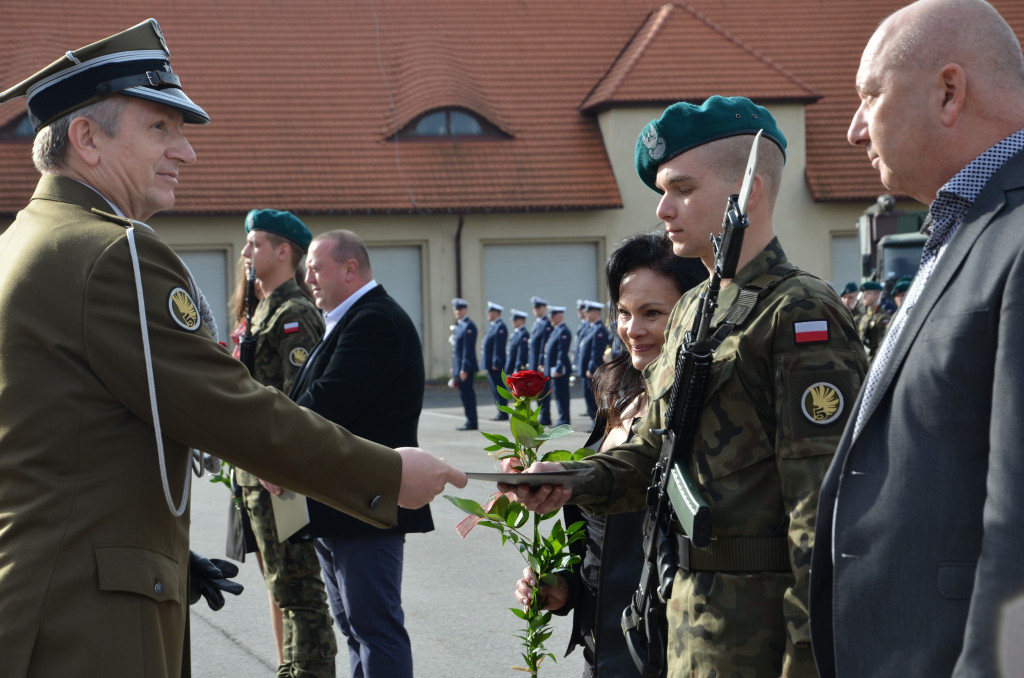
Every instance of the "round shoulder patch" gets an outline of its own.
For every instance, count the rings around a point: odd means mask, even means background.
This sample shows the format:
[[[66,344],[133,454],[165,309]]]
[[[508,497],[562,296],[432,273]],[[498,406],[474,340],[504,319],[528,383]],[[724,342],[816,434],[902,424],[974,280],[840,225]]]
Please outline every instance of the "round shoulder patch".
[[[296,347],[289,352],[289,362],[296,367],[301,367],[306,361],[309,355],[307,349],[300,347]]]
[[[190,332],[195,332],[201,327],[201,319],[196,305],[187,291],[180,287],[175,287],[168,293],[168,310],[171,317],[177,325]]]
[[[825,382],[817,382],[806,389],[801,398],[801,409],[805,417],[811,422],[818,425],[826,425],[832,423],[842,415],[844,408],[844,399],[842,393],[835,385]]]

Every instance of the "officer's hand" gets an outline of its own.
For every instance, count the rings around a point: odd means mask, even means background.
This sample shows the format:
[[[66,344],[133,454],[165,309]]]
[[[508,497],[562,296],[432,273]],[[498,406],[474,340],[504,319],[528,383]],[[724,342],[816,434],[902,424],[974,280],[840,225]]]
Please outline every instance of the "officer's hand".
[[[402,473],[398,501],[400,507],[414,509],[429,503],[435,496],[444,490],[446,484],[450,483],[459,488],[465,487],[468,480],[465,473],[449,465],[444,461],[419,448],[403,447],[395,449],[402,457]]]
[[[559,575],[554,575],[556,583],[550,586],[545,584],[541,584],[538,594],[541,604],[541,608],[547,610],[558,610],[565,606],[568,600],[568,586],[565,579]],[[523,570],[523,577],[517,581],[515,596],[526,611],[529,607],[533,592],[537,587],[536,574],[528,567]]]
[[[554,372],[551,376],[555,378],[559,378],[563,375],[562,374],[561,372]]]
[[[535,487],[523,484],[513,485],[498,483],[498,489],[524,505],[528,510],[544,514],[560,509],[566,504],[571,497],[572,492],[571,488],[558,485],[552,485],[546,484]],[[564,470],[564,465],[554,462],[535,462],[523,473],[543,473]]]
[[[459,375],[460,381],[466,381],[468,378],[468,372],[464,371],[465,370],[460,370]]]
[[[208,559],[190,550],[189,555],[189,605],[196,603],[201,597],[205,598],[210,608],[216,611],[224,606],[225,602],[222,590],[238,596],[244,589],[243,584],[228,580],[238,575],[239,570],[237,566],[227,561],[218,559]]]

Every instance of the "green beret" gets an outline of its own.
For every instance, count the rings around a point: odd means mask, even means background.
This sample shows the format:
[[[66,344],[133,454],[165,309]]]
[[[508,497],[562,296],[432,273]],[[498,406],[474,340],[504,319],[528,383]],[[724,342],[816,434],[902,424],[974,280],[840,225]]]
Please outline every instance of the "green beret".
[[[902,278],[896,282],[893,288],[892,293],[893,295],[898,294],[905,293],[908,291],[912,281]]]
[[[851,282],[847,283],[843,289],[840,295],[844,295],[856,293],[858,290],[857,283],[851,281]]]
[[[875,281],[865,281],[861,286],[860,291],[880,291],[884,288],[881,284]]]
[[[184,123],[204,124],[210,121],[208,114],[185,95],[179,77],[171,70],[169,50],[158,23],[152,18],[129,29],[73,51],[68,51],[59,59],[20,83],[0,93],[0,103],[23,96],[27,98],[28,116],[36,132],[61,116],[115,94],[121,94],[166,105],[181,110]]]
[[[306,252],[312,239],[312,234],[305,224],[290,212],[272,209],[255,210],[249,212],[245,221],[245,230],[247,234],[254,230],[270,232],[285,238],[297,244],[303,252]]]
[[[635,166],[640,179],[655,192],[663,193],[656,185],[656,175],[660,165],[691,149],[719,139],[741,135],[755,135],[759,130],[763,130],[763,136],[777,144],[785,156],[786,140],[769,111],[742,97],[723,97],[715,95],[709,98],[700,106],[683,102],[674,104],[666,109],[661,117],[648,123],[640,133],[635,150]]]

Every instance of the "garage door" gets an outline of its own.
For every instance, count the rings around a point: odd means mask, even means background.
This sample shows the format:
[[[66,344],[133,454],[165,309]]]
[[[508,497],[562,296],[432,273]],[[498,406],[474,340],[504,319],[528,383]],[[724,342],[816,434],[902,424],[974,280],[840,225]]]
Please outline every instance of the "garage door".
[[[566,307],[566,322],[574,332],[577,326],[576,299],[606,300],[598,299],[598,255],[597,242],[585,243],[549,243],[484,245],[483,253],[484,302],[491,301],[505,307],[502,317],[509,324],[511,319],[511,307],[531,313],[527,322],[528,328],[533,325],[530,301],[531,296],[542,296],[549,304]],[[469,309],[478,325],[485,321],[484,309]]]
[[[422,277],[421,250],[419,246],[368,246],[371,267],[376,281],[384,286],[389,295],[395,299],[410,316],[422,341],[423,333],[423,315],[422,300],[423,296]]]
[[[230,292],[227,288],[226,254],[225,250],[184,250],[177,253],[189,268],[211,307],[218,326],[219,340],[226,341],[233,327],[229,320],[227,305]]]

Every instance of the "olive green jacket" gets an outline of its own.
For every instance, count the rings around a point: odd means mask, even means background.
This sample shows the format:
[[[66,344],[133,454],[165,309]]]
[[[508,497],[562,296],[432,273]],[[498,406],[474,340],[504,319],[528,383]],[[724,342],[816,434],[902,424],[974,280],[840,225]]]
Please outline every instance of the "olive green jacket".
[[[0,433],[0,621],[0,653],[5,677],[125,676],[159,678],[181,676],[187,606],[189,512],[175,519],[165,502],[151,413],[137,300],[125,220],[107,214],[111,207],[92,189],[67,178],[44,174],[31,201],[0,237]],[[257,384],[210,334],[193,306],[197,293],[181,260],[150,228],[140,224],[135,228],[170,495],[178,503],[190,461],[188,451],[193,446],[377,525],[392,525],[396,518],[402,459],[389,449],[352,436],[343,429],[293,404],[282,392]]]

